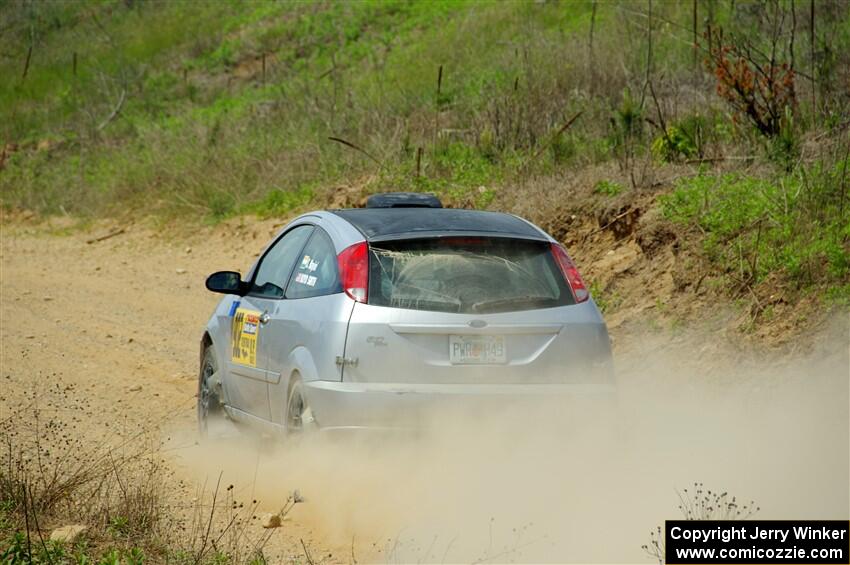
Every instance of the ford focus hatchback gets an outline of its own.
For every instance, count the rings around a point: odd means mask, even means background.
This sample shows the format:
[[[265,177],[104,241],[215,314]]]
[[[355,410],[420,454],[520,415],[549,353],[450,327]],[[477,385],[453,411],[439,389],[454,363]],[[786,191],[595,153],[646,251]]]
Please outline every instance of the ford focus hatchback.
[[[207,289],[225,294],[208,323],[201,344],[198,413],[202,433],[217,418],[225,417],[272,432],[288,433],[304,429],[372,428],[413,426],[428,408],[475,400],[535,398],[583,400],[594,394],[609,395],[614,389],[611,350],[605,323],[569,255],[557,241],[529,222],[510,214],[442,208],[436,198],[417,194],[393,193],[371,197],[366,208],[312,212],[298,217],[277,234],[245,277],[230,271],[213,273],[207,280]]]

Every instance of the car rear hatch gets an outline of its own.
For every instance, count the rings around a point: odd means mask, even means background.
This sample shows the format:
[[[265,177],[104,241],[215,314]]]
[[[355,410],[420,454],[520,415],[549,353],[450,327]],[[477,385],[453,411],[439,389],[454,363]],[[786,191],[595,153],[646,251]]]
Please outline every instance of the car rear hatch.
[[[471,384],[594,383],[607,378],[610,349],[606,328],[568,256],[561,246],[542,240],[474,235],[455,235],[444,237],[402,239],[358,244],[355,250],[364,262],[359,272],[362,279],[345,282],[349,292],[357,300],[349,323],[344,359],[343,381],[351,382],[441,384]]]

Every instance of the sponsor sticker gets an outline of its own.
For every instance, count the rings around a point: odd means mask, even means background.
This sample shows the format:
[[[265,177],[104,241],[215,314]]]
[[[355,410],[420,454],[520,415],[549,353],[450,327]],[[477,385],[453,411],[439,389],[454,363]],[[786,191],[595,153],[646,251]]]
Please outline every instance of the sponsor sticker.
[[[252,367],[256,367],[257,346],[257,341],[259,330],[259,322],[260,312],[255,311],[242,308],[237,308],[232,322],[231,333],[231,338],[232,362]]]

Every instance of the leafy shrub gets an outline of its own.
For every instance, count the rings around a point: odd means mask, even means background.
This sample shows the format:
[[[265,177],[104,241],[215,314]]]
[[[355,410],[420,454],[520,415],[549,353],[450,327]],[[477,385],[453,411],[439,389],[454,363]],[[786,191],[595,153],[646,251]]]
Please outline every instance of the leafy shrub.
[[[622,192],[624,187],[615,181],[601,180],[596,183],[593,191],[597,194],[601,194],[609,196],[617,196]]]
[[[772,138],[781,132],[781,121],[785,113],[785,109],[796,105],[795,82],[795,73],[791,64],[785,61],[780,62],[775,59],[778,46],[778,34],[774,38],[770,57],[755,49],[747,38],[733,35],[724,37],[723,28],[717,28],[706,33],[709,51],[705,66],[716,76],[718,95],[728,103],[739,115],[745,117],[764,137]]]
[[[672,162],[682,158],[687,159],[703,155],[706,123],[705,119],[699,115],[694,115],[686,118],[673,125],[668,126],[666,134],[658,136],[653,142],[652,151],[655,156],[663,161]]]

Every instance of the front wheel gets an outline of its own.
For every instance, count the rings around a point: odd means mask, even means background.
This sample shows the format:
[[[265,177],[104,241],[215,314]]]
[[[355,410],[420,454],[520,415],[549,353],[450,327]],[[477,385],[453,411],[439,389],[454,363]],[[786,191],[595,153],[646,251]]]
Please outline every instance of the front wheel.
[[[199,387],[197,397],[197,411],[199,431],[202,438],[218,435],[226,417],[220,397],[220,386],[217,380],[219,367],[213,347],[209,345],[205,350],[199,377]]]

